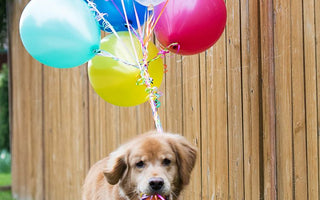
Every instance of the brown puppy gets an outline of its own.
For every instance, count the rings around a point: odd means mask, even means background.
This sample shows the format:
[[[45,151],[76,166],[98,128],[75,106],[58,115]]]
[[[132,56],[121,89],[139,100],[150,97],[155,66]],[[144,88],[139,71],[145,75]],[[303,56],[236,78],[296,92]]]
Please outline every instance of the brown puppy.
[[[194,167],[196,159],[196,150],[183,136],[167,133],[148,133],[139,136],[118,148],[107,157],[94,164],[87,175],[83,189],[83,200],[139,200],[141,194],[160,194],[168,200],[177,200],[181,191],[189,182],[191,172]]]

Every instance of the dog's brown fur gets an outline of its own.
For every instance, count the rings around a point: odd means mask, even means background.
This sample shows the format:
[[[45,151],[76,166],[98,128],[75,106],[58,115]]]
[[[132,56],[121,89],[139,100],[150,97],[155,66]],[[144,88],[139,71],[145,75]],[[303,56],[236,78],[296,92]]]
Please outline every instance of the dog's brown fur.
[[[107,157],[94,164],[87,175],[83,189],[83,200],[139,200],[142,193],[151,194],[155,192],[150,189],[150,178],[159,177],[164,180],[164,186],[158,193],[164,196],[169,200],[177,200],[181,191],[189,182],[191,172],[194,167],[196,159],[196,149],[183,137],[178,135],[166,133],[148,133],[139,136],[120,147]],[[138,165],[143,163],[143,167]]]

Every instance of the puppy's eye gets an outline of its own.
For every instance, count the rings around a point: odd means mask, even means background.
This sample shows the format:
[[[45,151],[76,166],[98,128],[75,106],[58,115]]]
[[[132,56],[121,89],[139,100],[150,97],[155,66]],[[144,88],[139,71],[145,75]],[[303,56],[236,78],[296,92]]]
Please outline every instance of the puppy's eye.
[[[162,164],[165,166],[169,166],[171,164],[171,160],[170,160],[166,158],[166,159],[163,160]]]
[[[136,163],[136,167],[139,168],[143,168],[145,165],[146,164],[142,161],[138,161],[140,162]]]

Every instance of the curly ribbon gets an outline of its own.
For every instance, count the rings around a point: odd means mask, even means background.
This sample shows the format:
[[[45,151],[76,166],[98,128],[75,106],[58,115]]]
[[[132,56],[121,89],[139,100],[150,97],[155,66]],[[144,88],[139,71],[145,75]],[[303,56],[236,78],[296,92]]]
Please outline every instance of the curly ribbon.
[[[146,93],[147,91],[149,97],[149,101],[152,111],[155,124],[156,128],[159,133],[163,133],[162,123],[161,125],[160,117],[158,113],[158,108],[159,108],[161,104],[159,100],[158,99],[161,95],[158,91],[158,87],[153,87],[151,86],[152,82],[153,81],[148,72],[148,69],[150,61],[148,59],[148,51],[149,39],[143,41],[143,36],[141,35],[137,35],[141,43],[141,45],[143,56],[143,64],[139,66],[141,66],[140,70],[140,74],[141,78],[138,81],[138,85],[139,83],[143,83],[146,87]],[[146,38],[149,38],[153,31],[152,26],[154,23],[154,11],[152,6],[151,6],[149,7],[148,8],[148,13],[146,22],[145,26],[145,30]],[[134,31],[131,31],[135,34],[138,34]]]
[[[141,196],[141,200],[167,200],[165,198],[158,194],[156,195],[148,195],[144,194]]]
[[[171,44],[158,52],[157,56],[156,56],[150,60],[149,59],[149,63],[158,59],[161,57],[163,57],[167,54],[170,53],[168,49],[172,47],[178,50],[177,51],[178,53],[180,49],[180,45],[177,43],[173,43]]]
[[[163,13],[169,2],[169,0],[166,0],[166,2],[161,11],[156,20],[153,19],[153,24],[152,22],[150,29],[151,27],[151,29],[150,33],[152,33],[155,27]],[[145,42],[149,40],[151,35],[151,34],[148,34],[145,39]],[[152,10],[154,9],[152,5],[148,7],[150,8],[148,9],[152,9]]]

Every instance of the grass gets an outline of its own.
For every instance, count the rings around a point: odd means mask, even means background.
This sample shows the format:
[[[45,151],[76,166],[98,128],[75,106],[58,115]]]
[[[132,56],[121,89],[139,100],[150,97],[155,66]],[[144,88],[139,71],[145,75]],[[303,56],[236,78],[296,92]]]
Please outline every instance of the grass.
[[[0,174],[0,186],[4,186],[11,185],[11,174]],[[12,191],[0,191],[0,199],[3,200],[15,200],[12,197],[11,192]]]
[[[0,194],[0,199],[3,200],[14,200],[11,194],[11,191],[1,191]]]
[[[4,173],[0,173],[0,186],[11,185],[11,174]]]

